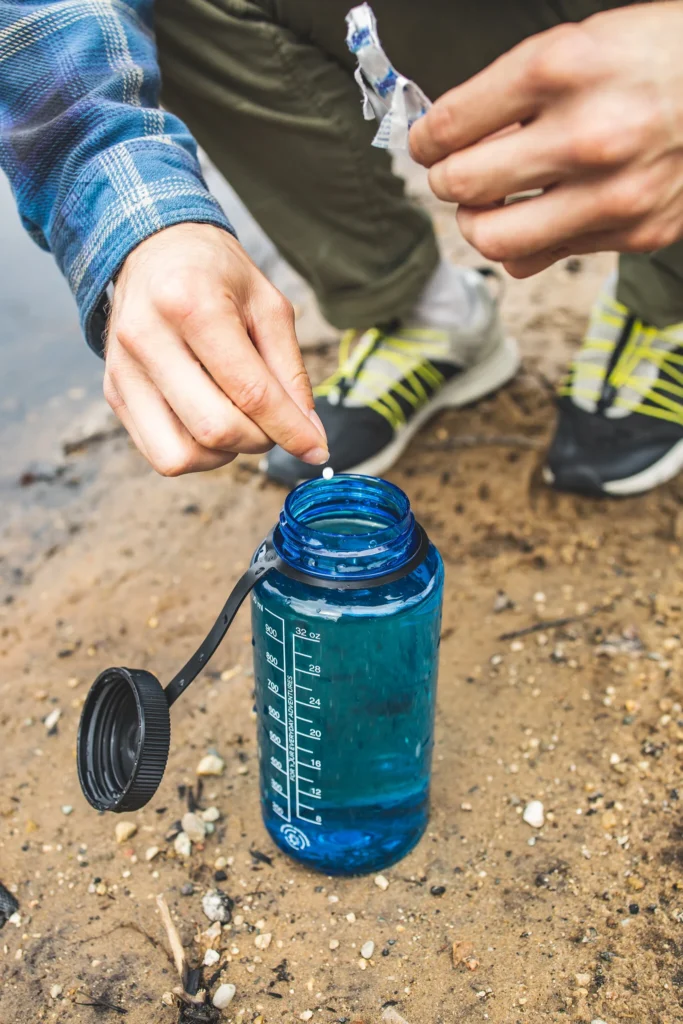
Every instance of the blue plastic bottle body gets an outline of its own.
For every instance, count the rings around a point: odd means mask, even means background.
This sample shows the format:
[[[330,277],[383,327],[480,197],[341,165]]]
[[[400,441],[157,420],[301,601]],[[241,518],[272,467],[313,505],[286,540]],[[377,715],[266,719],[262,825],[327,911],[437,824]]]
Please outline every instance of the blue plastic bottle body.
[[[444,571],[439,553],[431,544],[426,558],[416,570],[396,582],[356,591],[314,587],[273,572],[259,583],[252,594],[255,680],[259,728],[261,795],[264,822],[275,843],[292,856],[328,874],[355,874],[380,870],[400,859],[416,844],[427,825]]]

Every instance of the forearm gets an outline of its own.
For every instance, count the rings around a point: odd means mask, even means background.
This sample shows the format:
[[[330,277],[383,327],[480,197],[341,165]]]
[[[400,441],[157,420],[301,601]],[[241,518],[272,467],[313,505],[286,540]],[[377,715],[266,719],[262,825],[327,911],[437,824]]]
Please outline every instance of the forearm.
[[[229,224],[203,182],[192,137],[179,119],[158,109],[159,74],[151,25],[151,0],[115,0],[94,4],[78,0],[0,0],[0,164],[10,179],[24,225],[39,244],[53,252],[79,304],[82,325],[90,344],[100,352],[105,290],[128,254],[144,239],[163,228],[184,221],[206,222],[229,228]]]

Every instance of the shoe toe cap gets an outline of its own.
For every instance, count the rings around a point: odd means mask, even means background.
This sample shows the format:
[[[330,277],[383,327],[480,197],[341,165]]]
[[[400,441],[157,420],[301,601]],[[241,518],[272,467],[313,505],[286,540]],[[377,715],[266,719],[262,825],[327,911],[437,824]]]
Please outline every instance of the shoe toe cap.
[[[582,410],[569,401],[560,400],[557,427],[546,461],[544,476],[547,482],[559,490],[589,495],[603,495],[610,492],[609,485],[619,481],[625,481],[638,476],[662,459],[683,434],[680,427],[635,413],[623,418],[610,418]]]

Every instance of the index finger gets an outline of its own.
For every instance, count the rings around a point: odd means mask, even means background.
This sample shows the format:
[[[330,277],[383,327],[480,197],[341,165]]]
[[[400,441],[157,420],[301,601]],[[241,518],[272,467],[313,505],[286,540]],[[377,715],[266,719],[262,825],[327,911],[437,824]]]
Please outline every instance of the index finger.
[[[236,312],[225,308],[213,311],[207,310],[200,317],[188,317],[183,324],[183,334],[186,341],[218,385],[236,406],[261,428],[270,439],[295,457],[313,465],[323,465],[329,458],[327,445],[314,420],[301,409],[276,378],[257,351],[244,325]]]
[[[454,152],[471,145],[494,133],[533,116],[539,109],[539,96],[532,86],[528,72],[529,62],[539,47],[538,37],[532,37],[517,46],[467,81],[441,96],[433,105],[426,115],[415,123],[410,132],[410,149],[412,157],[420,164],[429,167]]]

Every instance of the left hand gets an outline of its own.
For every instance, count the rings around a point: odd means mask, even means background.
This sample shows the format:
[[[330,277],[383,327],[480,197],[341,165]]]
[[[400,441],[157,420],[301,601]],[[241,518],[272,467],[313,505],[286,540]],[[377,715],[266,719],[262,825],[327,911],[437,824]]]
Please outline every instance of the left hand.
[[[486,258],[503,263],[512,276],[528,277],[567,255],[600,251],[647,252],[668,246],[683,237],[683,2],[671,0],[604,12],[577,24],[564,24],[526,40],[473,78],[442,96],[411,131],[411,153],[416,160],[430,169],[430,184],[438,198],[460,204],[457,216],[463,236]],[[502,206],[505,196],[541,187],[543,196]]]

